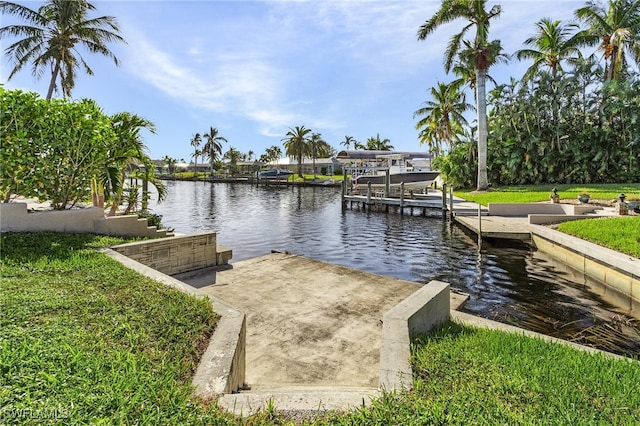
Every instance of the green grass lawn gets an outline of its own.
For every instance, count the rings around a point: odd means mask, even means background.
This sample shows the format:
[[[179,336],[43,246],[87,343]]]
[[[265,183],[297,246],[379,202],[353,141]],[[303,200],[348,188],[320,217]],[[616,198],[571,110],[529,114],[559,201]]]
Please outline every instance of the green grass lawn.
[[[498,188],[491,191],[477,193],[474,191],[454,190],[454,194],[469,201],[478,203],[486,206],[490,203],[512,203],[533,202],[550,201],[551,190],[555,187],[562,201],[567,199],[576,200],[578,195],[584,193],[588,193],[592,199],[609,200],[617,199],[620,193],[625,193],[627,201],[640,200],[640,183],[633,184],[614,184],[580,185],[552,185],[518,186]]]
[[[138,274],[93,249],[99,246],[116,244],[123,240],[96,236],[45,233],[41,234],[3,234],[1,238],[0,289],[0,423],[33,424],[33,416],[39,416],[37,424],[201,424],[201,415],[210,423],[219,424],[229,418],[213,409],[205,409],[191,397],[191,378],[217,320],[207,300],[198,300]]]
[[[192,398],[191,376],[218,320],[208,302],[179,292],[129,270],[94,248],[119,243],[123,240],[90,235],[42,234],[1,234],[0,240],[0,424],[39,424],[260,425],[293,424],[276,413],[277,405],[244,420],[219,411],[215,403]],[[415,390],[408,392],[386,393],[369,407],[338,415],[332,414],[308,424],[325,425],[523,424],[635,424],[640,420],[640,363],[614,359],[520,336],[450,324],[415,341],[412,350]]]
[[[566,222],[559,225],[557,229],[560,231],[577,237],[609,248],[635,257],[640,259],[640,216],[629,216],[623,217],[619,216],[615,217],[588,219]]]
[[[640,393],[638,387],[640,376],[640,363],[631,361],[611,359],[599,354],[593,355],[564,346],[522,336],[496,331],[480,329],[450,323],[416,339],[412,348],[412,361],[414,372],[414,390],[410,392],[390,393],[373,402],[371,408],[363,408],[340,418],[322,421],[317,424],[348,425],[499,425],[631,425],[640,422]]]

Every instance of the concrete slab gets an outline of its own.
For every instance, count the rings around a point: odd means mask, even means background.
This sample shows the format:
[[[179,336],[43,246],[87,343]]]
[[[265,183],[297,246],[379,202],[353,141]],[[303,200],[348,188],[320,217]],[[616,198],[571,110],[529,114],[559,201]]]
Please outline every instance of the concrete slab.
[[[479,220],[478,216],[456,216],[455,221],[468,229],[477,235],[481,228],[483,238],[495,238],[519,240],[526,241],[530,240],[529,222],[528,217],[481,216]]]
[[[344,410],[367,404],[380,394],[380,351],[382,344],[382,322],[384,314],[423,287],[421,284],[373,274],[286,253],[273,253],[268,255],[235,263],[230,268],[222,270],[213,268],[176,276],[181,281],[199,289],[198,293],[215,297],[246,312],[246,353],[245,375],[247,388],[239,393],[222,395],[218,402],[222,407],[237,414],[247,415],[266,407],[270,400],[278,411],[321,410]],[[469,296],[451,292],[450,303],[452,310],[462,305]]]
[[[420,288],[420,284],[372,274],[289,254],[274,253],[269,255],[235,263],[232,269],[216,272],[214,284],[200,288],[200,292],[213,295],[243,310],[247,315],[246,364],[246,382],[253,390],[297,386],[341,386],[375,388],[379,380],[379,359],[383,314]]]

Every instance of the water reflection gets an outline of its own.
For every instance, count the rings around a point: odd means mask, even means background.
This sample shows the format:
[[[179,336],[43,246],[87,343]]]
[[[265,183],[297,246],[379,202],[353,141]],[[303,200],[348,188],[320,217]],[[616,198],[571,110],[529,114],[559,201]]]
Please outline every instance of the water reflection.
[[[311,187],[267,187],[244,184],[214,184],[203,182],[167,181],[168,197],[162,204],[151,206],[154,212],[163,215],[163,223],[181,233],[212,231],[217,233],[218,244],[233,249],[232,263],[269,253],[273,248],[336,264],[421,283],[440,279],[471,296],[464,309],[471,313],[505,322],[525,325],[530,329],[565,338],[590,327],[600,326],[617,311],[597,294],[588,292],[584,276],[568,273],[565,267],[525,245],[510,246],[485,242],[481,251],[477,250],[475,239],[458,227],[443,221],[439,212],[427,217],[360,210],[342,210],[340,206],[340,191],[335,188]],[[637,335],[625,352],[640,354]]]

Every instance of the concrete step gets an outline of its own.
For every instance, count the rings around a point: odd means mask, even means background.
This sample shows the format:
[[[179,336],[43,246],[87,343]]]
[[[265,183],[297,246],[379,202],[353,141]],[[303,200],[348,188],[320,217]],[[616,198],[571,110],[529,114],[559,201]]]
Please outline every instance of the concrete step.
[[[219,406],[237,415],[247,416],[266,409],[271,403],[275,411],[321,411],[355,409],[364,405],[369,406],[371,399],[380,395],[379,388],[314,386],[312,387],[294,387],[256,388],[238,393],[222,395],[219,400]]]

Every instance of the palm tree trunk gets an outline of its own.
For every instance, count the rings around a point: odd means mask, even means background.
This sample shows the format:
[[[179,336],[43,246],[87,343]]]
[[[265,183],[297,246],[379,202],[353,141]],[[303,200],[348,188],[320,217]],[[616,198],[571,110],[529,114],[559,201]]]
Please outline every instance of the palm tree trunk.
[[[60,60],[56,59],[55,65],[53,69],[46,99],[48,102],[52,97],[52,96],[55,86],[55,82],[59,73],[60,67]]]
[[[476,69],[476,91],[477,111],[478,133],[478,166],[477,191],[483,191],[488,189],[487,164],[487,135],[486,94],[486,70],[478,67]]]

